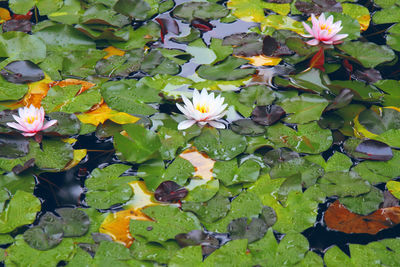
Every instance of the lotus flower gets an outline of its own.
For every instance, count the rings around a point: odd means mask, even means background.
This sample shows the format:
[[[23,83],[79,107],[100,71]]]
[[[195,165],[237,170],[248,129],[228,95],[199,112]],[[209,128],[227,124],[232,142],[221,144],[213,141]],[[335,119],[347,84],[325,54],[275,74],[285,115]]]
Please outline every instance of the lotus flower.
[[[179,123],[178,128],[179,130],[183,130],[188,128],[197,123],[200,127],[208,124],[213,127],[218,128],[225,128],[225,125],[222,123],[217,121],[225,115],[226,111],[227,104],[223,104],[225,98],[218,96],[214,98],[214,93],[208,94],[207,90],[203,89],[201,94],[196,90],[194,90],[193,95],[193,104],[189,99],[184,96],[181,96],[186,106],[182,107],[180,104],[176,104],[178,108],[188,119]]]
[[[13,114],[13,117],[18,123],[12,122],[7,123],[8,126],[21,131],[23,136],[27,137],[36,135],[38,132],[46,129],[54,125],[58,120],[53,120],[49,121],[44,124],[44,117],[45,115],[43,107],[39,109],[32,105],[28,108],[29,107],[18,108],[19,117]]]
[[[309,34],[301,35],[308,38],[313,37],[315,38],[307,42],[307,44],[312,45],[317,45],[321,42],[328,44],[337,44],[342,42],[341,39],[346,38],[349,34],[337,34],[342,29],[341,22],[342,21],[338,21],[333,24],[333,17],[332,15],[325,19],[325,15],[322,13],[318,19],[316,18],[314,14],[311,15],[312,21],[312,30],[310,26],[303,22],[304,27]]]

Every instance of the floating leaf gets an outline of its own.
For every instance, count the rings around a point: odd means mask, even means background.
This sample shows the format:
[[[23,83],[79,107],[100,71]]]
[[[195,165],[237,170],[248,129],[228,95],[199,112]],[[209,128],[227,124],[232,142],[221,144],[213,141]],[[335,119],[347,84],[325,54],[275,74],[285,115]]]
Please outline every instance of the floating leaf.
[[[336,201],[330,205],[324,216],[324,220],[327,226],[331,229],[347,233],[360,233],[375,234],[382,230],[387,229],[392,227],[400,222],[399,215],[400,215],[400,211],[399,207],[392,207],[379,209],[373,213],[365,216],[356,214],[351,212],[344,206],[338,201]]]
[[[270,126],[267,130],[267,135],[270,140],[279,147],[287,147],[297,152],[316,154],[328,149],[332,143],[332,138],[331,131],[326,129],[321,129],[316,122],[311,122],[311,123],[299,125],[297,131],[280,123]]]
[[[216,65],[210,65],[208,66],[204,65],[200,67],[197,71],[198,75],[202,78],[209,80],[226,80],[228,81],[240,79],[254,73],[255,69],[239,69],[237,68],[246,63],[247,63],[247,60],[241,59],[234,57],[230,56],[222,62]]]
[[[368,42],[347,42],[337,47],[340,48],[339,49],[353,57],[354,59],[365,67],[369,68],[373,68],[380,64],[385,62],[392,61],[395,57],[393,50],[386,46],[380,46],[374,43]]]
[[[36,219],[36,215],[39,211],[41,206],[39,199],[38,199],[30,193],[22,191],[17,191],[8,204],[4,211],[0,215],[0,233],[7,233],[12,231],[16,228],[31,223]]]
[[[202,3],[192,2],[187,2],[176,6],[173,12],[173,16],[187,21],[191,21],[195,18],[199,18],[204,20],[217,19],[224,17],[230,12],[221,5],[215,3],[209,2]]]
[[[286,114],[285,110],[281,107],[277,105],[269,105],[265,106],[257,106],[252,112],[251,116],[252,120],[259,124],[263,125],[268,126],[272,125],[278,121]]]
[[[224,185],[228,186],[239,183],[248,182],[255,182],[259,176],[260,166],[256,161],[250,160],[244,161],[238,168],[237,162],[238,161],[234,159],[230,161],[217,161],[214,166],[213,171],[214,177],[222,181]]]
[[[132,220],[130,224],[130,230],[133,236],[137,235],[145,237],[149,241],[161,242],[175,238],[176,235],[180,233],[198,229],[198,230],[203,229],[195,216],[189,213],[182,212],[179,208],[171,206],[154,206],[143,209],[143,213],[156,221],[142,221]]]
[[[151,158],[158,150],[161,146],[161,142],[158,136],[154,133],[148,130],[141,126],[133,124],[123,125],[123,129],[127,132],[127,136],[122,135],[118,134],[114,136],[114,143],[115,147],[125,160],[134,162],[141,163]]]
[[[154,196],[157,201],[164,202],[174,202],[178,201],[182,199],[186,196],[188,192],[186,188],[182,187],[176,183],[172,181],[163,181],[157,188],[154,193]]]
[[[199,151],[203,151],[207,153],[211,158],[223,160],[229,160],[235,157],[244,151],[246,147],[245,137],[236,134],[229,130],[217,130],[213,128],[204,128],[201,135],[197,137],[194,141],[194,145]]]

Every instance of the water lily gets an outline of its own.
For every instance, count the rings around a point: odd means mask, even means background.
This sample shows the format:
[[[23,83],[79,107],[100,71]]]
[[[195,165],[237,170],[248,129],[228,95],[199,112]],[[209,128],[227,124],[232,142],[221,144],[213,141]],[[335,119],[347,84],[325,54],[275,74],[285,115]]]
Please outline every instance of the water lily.
[[[188,128],[197,123],[200,127],[208,124],[213,127],[218,128],[225,128],[224,124],[217,121],[225,115],[226,111],[227,104],[223,104],[224,102],[224,98],[220,96],[214,97],[214,93],[208,94],[207,90],[203,89],[200,94],[197,90],[194,89],[192,103],[186,96],[181,96],[185,104],[184,108],[180,104],[176,104],[178,108],[188,119],[179,123],[178,128],[179,130],[183,130]]]
[[[24,107],[18,109],[19,116],[13,115],[13,117],[17,123],[13,122],[6,123],[10,127],[22,131],[22,135],[27,137],[36,135],[40,131],[44,130],[54,125],[58,120],[53,120],[49,121],[44,124],[44,119],[45,113],[43,107],[37,108],[31,104],[30,107]]]
[[[341,21],[336,21],[338,22],[333,23],[333,17],[332,15],[325,19],[325,15],[322,13],[317,20],[314,14],[311,15],[312,23],[312,29],[310,26],[303,22],[304,27],[309,34],[302,35],[309,38],[311,37],[315,38],[307,42],[307,44],[312,45],[317,45],[321,42],[328,44],[337,44],[343,42],[340,40],[346,38],[349,34],[337,34],[342,30]]]

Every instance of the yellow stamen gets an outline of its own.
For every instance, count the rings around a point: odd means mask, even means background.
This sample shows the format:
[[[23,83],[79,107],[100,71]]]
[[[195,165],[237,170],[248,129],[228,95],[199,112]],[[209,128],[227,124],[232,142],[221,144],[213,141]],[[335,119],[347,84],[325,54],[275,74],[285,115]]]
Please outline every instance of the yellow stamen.
[[[26,117],[25,120],[27,123],[32,124],[36,119],[36,117],[30,116],[28,117]]]
[[[209,111],[209,106],[204,104],[202,105],[198,104],[197,106],[196,104],[196,110],[200,111],[202,113],[208,113]]]

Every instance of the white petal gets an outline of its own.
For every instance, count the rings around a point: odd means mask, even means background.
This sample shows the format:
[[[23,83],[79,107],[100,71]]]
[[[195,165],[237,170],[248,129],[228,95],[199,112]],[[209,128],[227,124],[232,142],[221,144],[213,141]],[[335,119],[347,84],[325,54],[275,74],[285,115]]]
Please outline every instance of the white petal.
[[[213,127],[219,129],[223,129],[225,128],[225,124],[221,123],[222,122],[212,121],[208,121],[208,124]]]
[[[190,127],[197,122],[194,120],[187,120],[180,122],[178,125],[178,130],[184,130]]]
[[[187,117],[190,118],[192,117],[190,112],[179,104],[177,102],[176,104],[177,108]]]
[[[8,122],[7,125],[8,126],[15,129],[22,131],[26,131],[26,128],[25,128],[19,124],[12,122]]]

